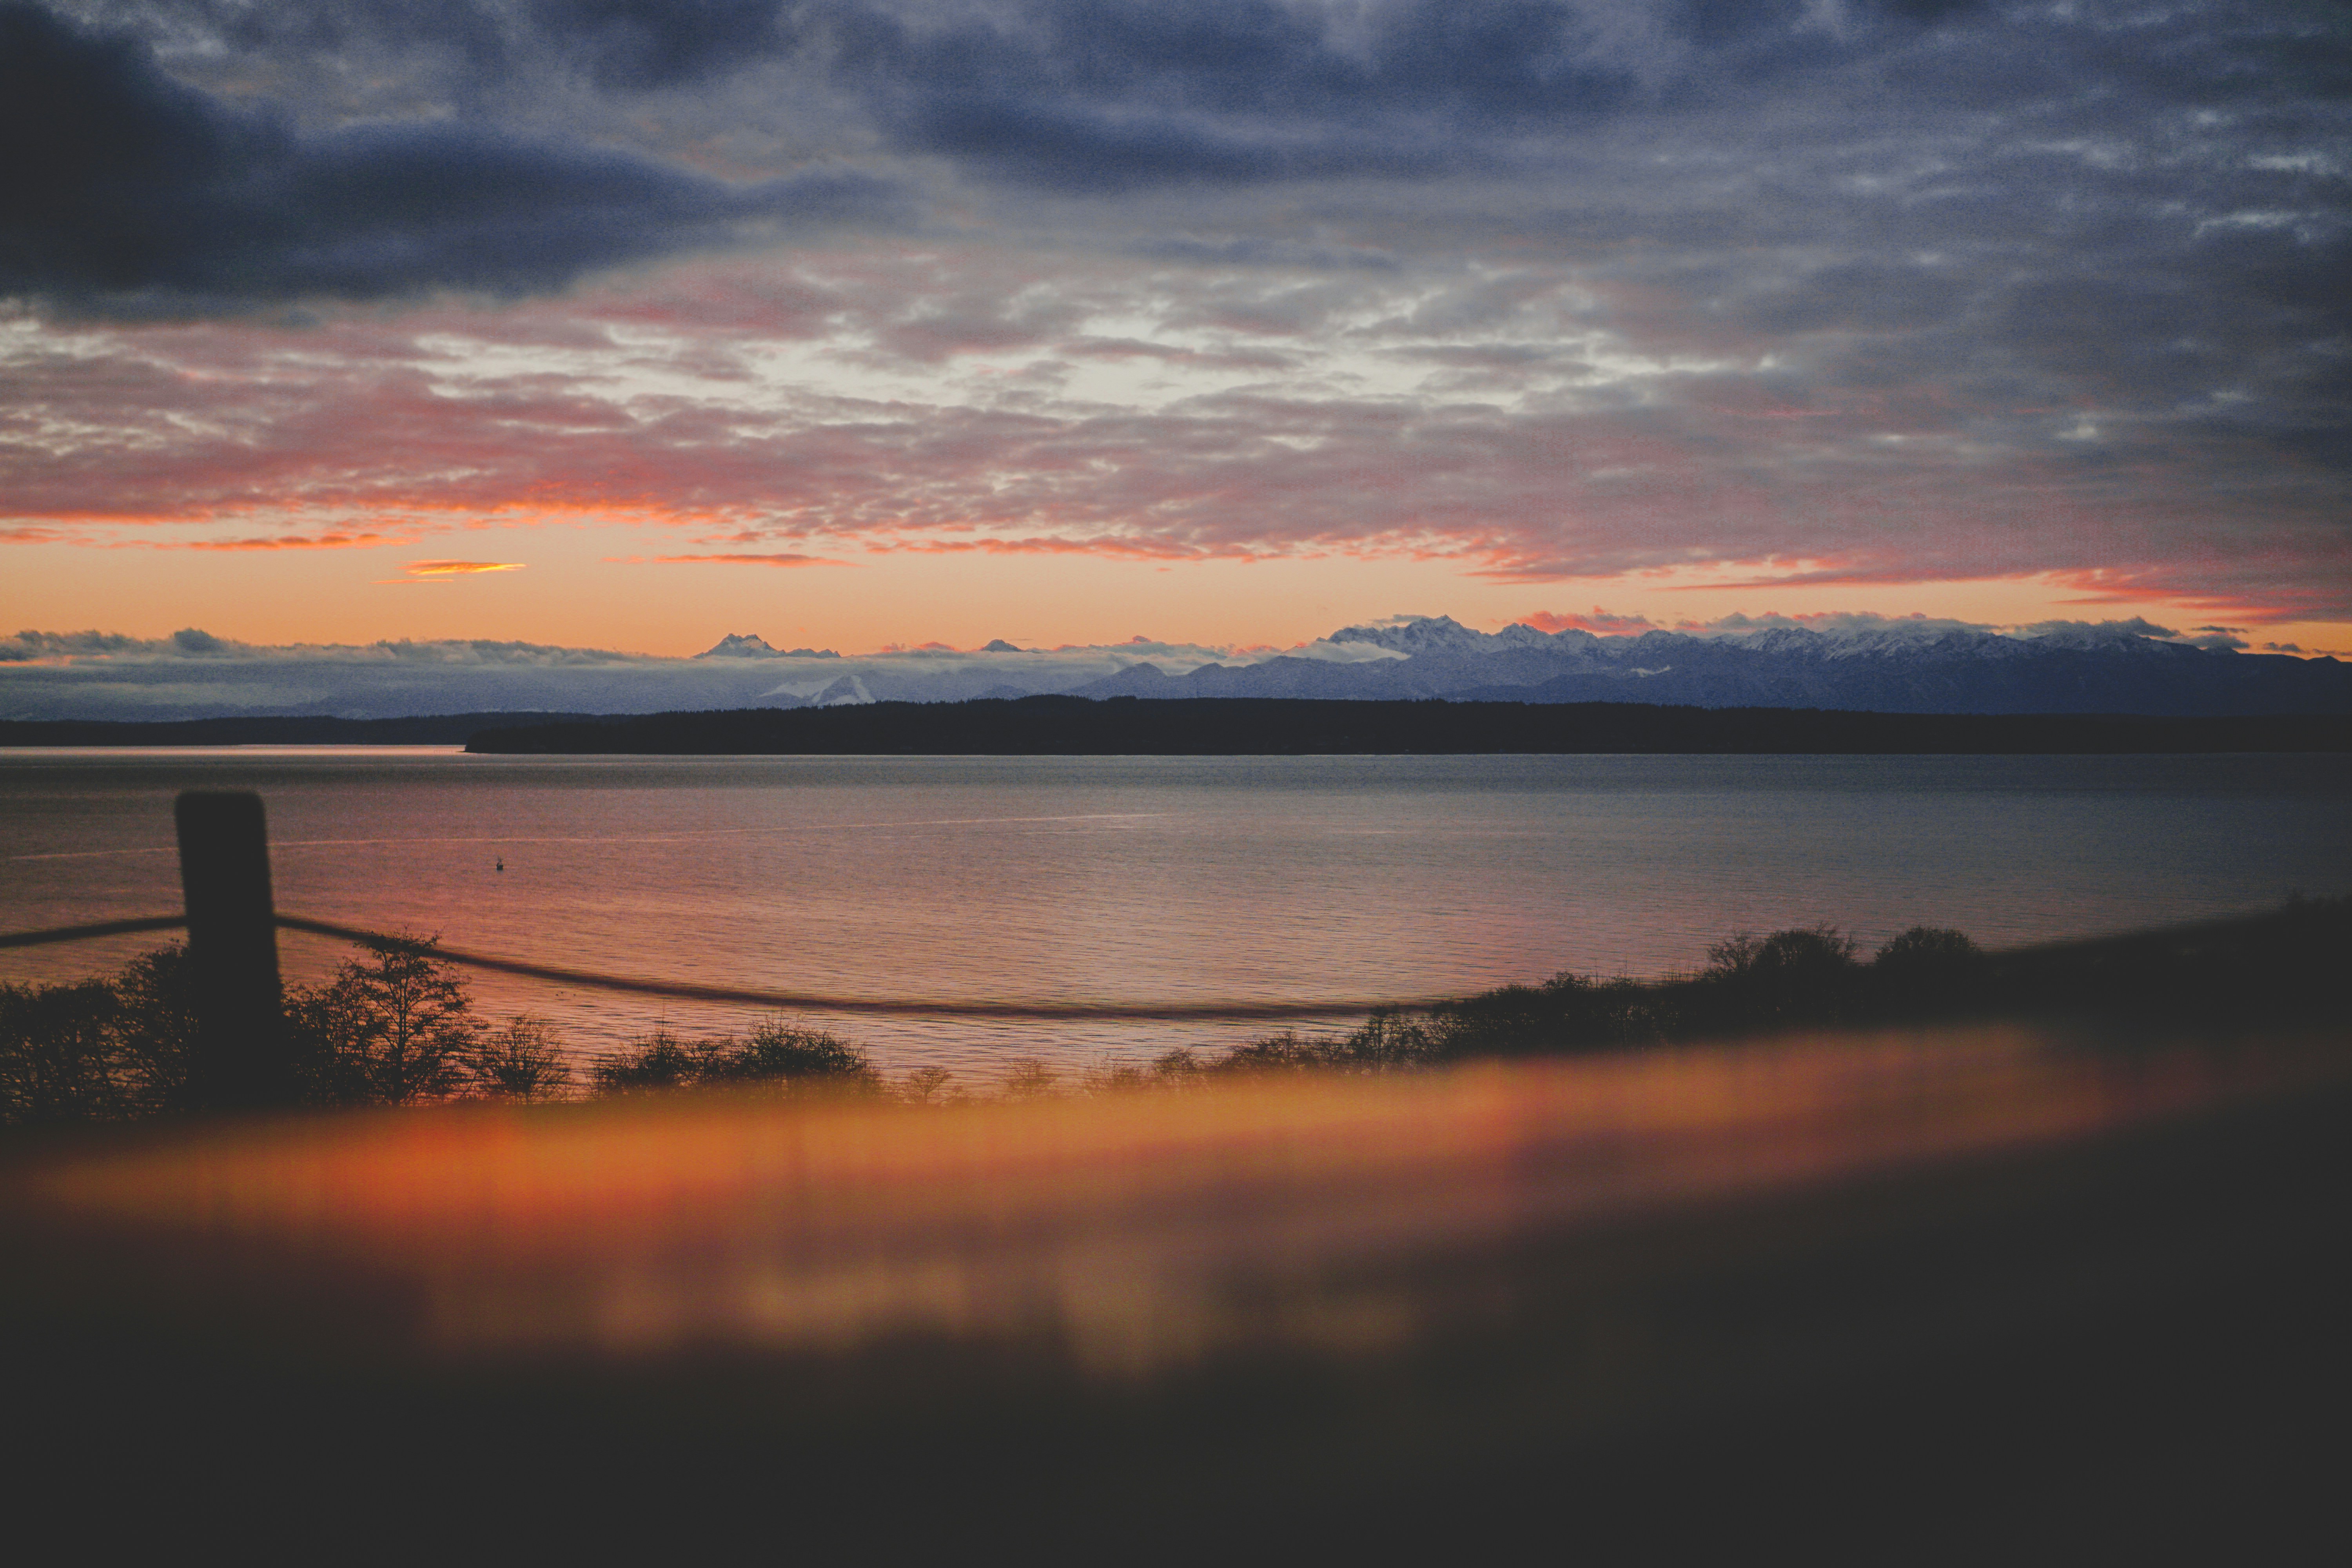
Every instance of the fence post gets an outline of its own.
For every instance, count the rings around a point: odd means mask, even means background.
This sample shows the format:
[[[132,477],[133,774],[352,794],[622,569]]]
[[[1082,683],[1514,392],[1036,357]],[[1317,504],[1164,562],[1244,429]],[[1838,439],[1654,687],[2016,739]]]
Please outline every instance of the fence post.
[[[175,816],[191,960],[196,982],[197,1037],[187,1084],[193,1104],[207,1110],[249,1110],[291,1106],[298,1099],[283,1016],[264,810],[259,795],[247,792],[186,791],[176,797]]]

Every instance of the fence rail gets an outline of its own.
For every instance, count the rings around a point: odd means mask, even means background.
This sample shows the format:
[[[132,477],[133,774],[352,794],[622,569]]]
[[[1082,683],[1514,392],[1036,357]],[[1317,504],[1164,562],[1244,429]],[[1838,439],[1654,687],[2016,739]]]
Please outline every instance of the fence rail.
[[[0,950],[24,948],[76,941],[100,939],[112,936],[184,929],[188,921],[184,914],[135,918],[0,934]]]
[[[641,979],[499,957],[436,945],[437,957],[466,966],[561,984],[677,999],[752,1005],[800,1010],[877,1015],[982,1017],[1031,1020],[1258,1021],[1312,1018],[1366,1013],[1383,1008],[1426,1007],[1436,1000],[1229,1003],[1004,1002],[979,1000],[908,1000],[830,995],[775,989]],[[291,915],[278,915],[278,927],[360,942],[396,940],[361,928]]]
[[[460,966],[574,986],[665,998],[861,1015],[990,1018],[1037,1021],[1224,1021],[1255,1022],[1316,1019],[1433,1006],[1444,998],[1207,1003],[1032,1002],[942,999],[915,1000],[835,995],[767,988],[648,979],[507,958],[434,943],[434,956]],[[0,934],[0,950],[184,929],[189,922],[184,914],[136,918]],[[272,917],[275,928],[364,943],[391,943],[416,939],[282,912]]]
[[[468,968],[572,986],[662,998],[855,1015],[1053,1022],[1284,1022],[1360,1016],[1385,1009],[1426,1008],[1438,998],[1269,1002],[1159,1002],[902,999],[835,995],[757,986],[714,984],[627,976],[436,945],[436,957]],[[242,883],[248,899],[231,917],[251,947],[280,929],[363,943],[385,943],[412,940],[349,924],[275,911],[268,904],[266,837],[258,834],[258,797],[238,796],[229,818],[182,822],[182,876],[192,905],[203,902],[206,889],[224,879]],[[0,934],[0,950],[189,928],[189,916],[183,912]],[[268,961],[267,988],[276,987],[274,946]],[[202,803],[218,809],[230,802],[214,795]],[[222,851],[223,836],[238,840]]]

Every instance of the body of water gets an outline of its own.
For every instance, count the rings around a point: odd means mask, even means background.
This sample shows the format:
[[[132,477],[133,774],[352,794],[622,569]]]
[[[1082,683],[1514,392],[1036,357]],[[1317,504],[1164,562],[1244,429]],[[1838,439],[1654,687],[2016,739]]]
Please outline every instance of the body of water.
[[[268,804],[279,910],[532,961],[643,976],[858,997],[1198,1003],[1431,996],[1574,972],[1648,976],[1701,965],[1708,944],[1736,931],[1833,922],[1872,945],[1916,922],[1956,927],[1995,947],[2260,910],[2289,895],[2352,892],[2352,758],[2335,756],[1983,757],[615,758],[468,757],[446,749],[247,750],[211,752],[0,752],[0,931],[173,911],[180,903],[171,800],[184,787],[256,789]],[[984,1079],[1018,1055],[1075,1067],[1246,1038],[1264,1025],[1006,1023],[811,1015],[805,1020],[861,1041],[889,1068],[937,1064]],[[743,1029],[755,1014],[480,976],[472,984],[485,1011],[546,1014],[583,1051],[608,1047],[661,1021],[684,1030]],[[0,978],[51,980],[103,971],[156,938],[0,952]],[[285,937],[289,978],[318,979],[347,951],[331,941]]]

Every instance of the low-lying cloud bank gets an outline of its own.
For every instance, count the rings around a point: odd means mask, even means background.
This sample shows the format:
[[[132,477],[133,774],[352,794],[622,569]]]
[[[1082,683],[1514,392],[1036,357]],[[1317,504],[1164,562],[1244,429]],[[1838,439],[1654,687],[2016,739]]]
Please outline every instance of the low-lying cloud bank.
[[[2289,711],[2352,709],[2352,666],[2236,652],[2250,646],[2230,627],[2168,628],[2146,621],[2054,622],[2018,628],[1868,614],[1742,616],[1668,628],[1597,610],[1591,616],[1543,615],[1488,635],[1444,617],[1405,616],[1344,628],[1289,649],[1223,647],[1157,641],[1024,649],[1000,639],[975,650],[933,645],[845,657],[832,649],[775,648],[753,633],[730,634],[693,658],[488,639],[268,647],[229,641],[193,628],[150,640],[113,633],[25,631],[0,640],[0,719],[148,720],[271,715],[373,718],[487,711],[633,712],[1034,695],[1428,697],[1790,705],[1920,710]]]
[[[103,632],[24,632],[0,640],[0,719],[147,720],[278,714],[372,718],[473,711],[636,712],[894,699],[945,700],[1066,690],[1149,659],[1179,672],[1235,655],[1233,650],[1139,640],[1117,647],[992,652],[928,647],[844,658],[829,650],[776,650],[753,636],[730,636],[705,655],[687,658],[512,641],[457,640],[265,646],[228,641],[193,628],[152,640]]]

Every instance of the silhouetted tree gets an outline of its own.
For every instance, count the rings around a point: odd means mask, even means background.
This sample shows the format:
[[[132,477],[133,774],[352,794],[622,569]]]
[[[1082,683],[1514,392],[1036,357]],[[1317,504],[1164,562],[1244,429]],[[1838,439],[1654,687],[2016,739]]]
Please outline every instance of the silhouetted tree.
[[[476,1039],[464,1065],[470,1091],[485,1098],[511,1100],[541,1100],[560,1097],[571,1084],[572,1071],[563,1046],[546,1020],[534,1015],[518,1014],[499,1027],[486,1031]]]
[[[436,955],[434,939],[401,937],[369,940],[360,944],[366,956],[346,961],[325,986],[296,989],[289,997],[289,1020],[312,1100],[328,1104],[404,1104],[446,1098],[465,1085],[478,1030],[463,983],[448,962]]]
[[[591,1073],[595,1093],[606,1096],[635,1094],[692,1087],[700,1078],[702,1055],[721,1046],[722,1041],[684,1041],[665,1028],[658,1028],[650,1035],[627,1045],[593,1066]]]
[[[195,970],[185,943],[174,943],[131,959],[111,983],[118,999],[117,1026],[121,1057],[131,1100],[141,1114],[187,1110],[189,1068],[197,1037]]]
[[[1968,1006],[1980,996],[1989,980],[1990,967],[1983,951],[1966,934],[1956,930],[1915,925],[1880,947],[1870,966],[1870,982],[1880,1008],[1892,1016],[1909,1016],[1947,1013]]]
[[[950,1089],[954,1075],[951,1070],[937,1067],[928,1067],[911,1070],[901,1079],[898,1097],[911,1105],[932,1105],[960,1102],[969,1098],[959,1089]]]
[[[1007,1073],[999,1090],[1003,1098],[1012,1100],[1027,1100],[1052,1097],[1055,1092],[1061,1075],[1040,1058],[1016,1058],[1007,1062]]]
[[[1855,996],[1858,944],[1832,925],[1782,930],[1759,938],[1743,932],[1709,948],[1709,966],[1701,978],[1706,993],[1693,999],[1707,1025],[1766,1028],[1834,1020],[1849,1009]]]
[[[0,1126],[37,1126],[122,1119],[138,1109],[121,1057],[116,1025],[121,1005],[111,986],[102,980],[73,984],[28,986],[0,984]]]

